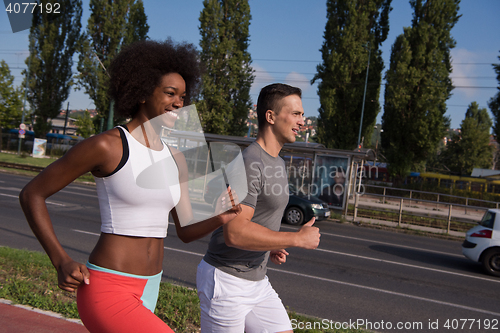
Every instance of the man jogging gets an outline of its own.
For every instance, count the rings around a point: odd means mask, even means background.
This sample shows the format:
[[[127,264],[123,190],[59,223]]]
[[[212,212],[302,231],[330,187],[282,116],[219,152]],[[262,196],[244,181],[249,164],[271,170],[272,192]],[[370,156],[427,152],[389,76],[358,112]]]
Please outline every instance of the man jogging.
[[[197,286],[201,310],[201,333],[216,332],[292,332],[291,324],[287,313],[279,297],[270,284],[266,275],[268,259],[277,264],[285,263],[287,254],[286,248],[295,247],[314,249],[319,245],[320,236],[318,228],[313,226],[314,218],[303,226],[298,232],[279,232],[281,220],[289,199],[288,182],[285,164],[279,155],[280,151],[285,143],[293,143],[300,128],[304,123],[300,89],[284,84],[272,84],[263,88],[259,95],[257,106],[259,132],[256,141],[243,151],[248,188],[248,194],[241,204],[242,211],[237,217],[213,233],[207,252],[198,267],[197,276]]]

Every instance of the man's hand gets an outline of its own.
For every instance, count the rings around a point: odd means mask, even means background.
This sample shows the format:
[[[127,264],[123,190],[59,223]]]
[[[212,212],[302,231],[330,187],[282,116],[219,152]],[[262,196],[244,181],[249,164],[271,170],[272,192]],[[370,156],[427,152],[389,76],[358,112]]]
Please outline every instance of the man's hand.
[[[80,263],[71,260],[63,263],[57,268],[58,278],[58,284],[59,288],[63,290],[72,292],[76,290],[82,283],[89,284],[90,282],[90,274],[86,266]]]
[[[281,264],[286,262],[286,256],[290,254],[284,249],[280,249],[282,250],[274,250],[270,251],[270,259],[274,264],[281,265]]]
[[[301,227],[298,232],[299,236],[299,242],[298,247],[309,249],[315,249],[319,246],[320,238],[319,228],[313,226],[315,220],[314,216],[312,219]]]

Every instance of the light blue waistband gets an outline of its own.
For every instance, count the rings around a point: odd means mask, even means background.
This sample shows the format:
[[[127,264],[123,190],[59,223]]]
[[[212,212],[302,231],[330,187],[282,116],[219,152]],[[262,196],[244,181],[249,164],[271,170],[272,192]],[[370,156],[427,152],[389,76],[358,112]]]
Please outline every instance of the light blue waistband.
[[[86,265],[89,269],[93,269],[94,270],[122,276],[143,279],[152,279],[161,278],[163,271],[163,270],[159,273],[155,275],[151,276],[145,276],[132,274],[118,271],[98,266],[91,263],[87,261]]]

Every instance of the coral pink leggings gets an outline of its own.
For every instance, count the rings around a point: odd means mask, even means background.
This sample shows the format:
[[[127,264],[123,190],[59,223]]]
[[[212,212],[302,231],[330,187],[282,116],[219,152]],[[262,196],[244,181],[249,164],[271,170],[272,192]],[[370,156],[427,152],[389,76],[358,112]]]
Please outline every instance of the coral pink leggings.
[[[80,317],[86,328],[91,332],[107,333],[116,332],[124,333],[131,332],[162,332],[173,333],[173,330],[153,313],[158,295],[161,273],[152,277],[128,274],[103,268],[87,263],[90,273],[90,285],[81,284],[77,292],[77,304]]]

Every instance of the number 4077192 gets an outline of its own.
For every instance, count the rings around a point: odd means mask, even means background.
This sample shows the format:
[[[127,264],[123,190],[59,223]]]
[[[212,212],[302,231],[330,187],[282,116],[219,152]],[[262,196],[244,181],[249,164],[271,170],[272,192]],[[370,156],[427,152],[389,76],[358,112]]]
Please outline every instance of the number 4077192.
[[[18,14],[35,13],[35,11],[40,13],[55,14],[59,14],[61,7],[60,3],[44,3],[46,4],[41,3],[39,4],[35,2],[31,3],[25,2],[19,3],[21,2],[11,2],[7,4],[6,10],[9,14],[13,13]]]

